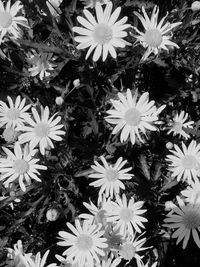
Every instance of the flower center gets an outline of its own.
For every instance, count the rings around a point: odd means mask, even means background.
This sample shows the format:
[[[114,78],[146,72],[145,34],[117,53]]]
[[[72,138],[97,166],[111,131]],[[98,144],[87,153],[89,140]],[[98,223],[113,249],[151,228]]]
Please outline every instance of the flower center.
[[[127,208],[122,208],[119,215],[121,220],[122,220],[128,223],[129,222],[132,220],[133,216],[133,211]]]
[[[18,159],[14,162],[13,167],[13,168],[15,172],[16,173],[20,175],[26,173],[29,169],[29,165],[25,160],[21,159]]]
[[[93,33],[93,37],[95,41],[99,44],[104,45],[104,44],[109,42],[112,38],[112,31],[111,27],[106,24],[102,23],[100,24],[98,24],[95,28]]]
[[[93,241],[91,237],[85,234],[81,234],[78,238],[77,241],[77,245],[78,249],[79,249],[83,251],[85,251],[90,250],[93,244]]]
[[[150,29],[152,30],[147,30],[145,34],[144,33],[144,38],[148,46],[155,48],[159,47],[161,45],[162,41],[162,34],[156,29]]]
[[[9,120],[13,120],[13,121],[19,118],[20,114],[20,111],[18,109],[14,108],[10,108],[7,113],[7,116]]]
[[[183,218],[183,222],[186,228],[188,229],[192,229],[196,228],[200,226],[200,213],[196,211],[188,211]]]
[[[199,164],[194,156],[190,155],[186,155],[182,160],[182,164],[185,169],[191,169],[189,170],[193,169],[197,169],[199,165]]]
[[[49,125],[46,123],[40,122],[39,124],[38,122],[34,128],[34,131],[37,137],[41,138],[46,137],[47,137],[50,129]]]
[[[8,28],[12,23],[12,17],[9,12],[4,12],[0,11],[0,27],[4,28]]]
[[[105,178],[110,182],[114,182],[118,179],[119,175],[117,171],[111,168],[107,170],[106,170],[105,174]]]
[[[178,133],[180,133],[182,130],[182,125],[183,127],[182,123],[178,122],[175,122],[173,125],[173,130],[177,132]]]
[[[130,108],[132,109],[128,109],[125,114],[124,117],[124,118],[126,121],[128,125],[132,126],[136,126],[140,123],[141,119],[141,114],[139,110],[135,108]]]
[[[136,248],[131,244],[126,244],[122,246],[119,252],[120,254],[125,260],[129,260],[129,261],[135,256]]]

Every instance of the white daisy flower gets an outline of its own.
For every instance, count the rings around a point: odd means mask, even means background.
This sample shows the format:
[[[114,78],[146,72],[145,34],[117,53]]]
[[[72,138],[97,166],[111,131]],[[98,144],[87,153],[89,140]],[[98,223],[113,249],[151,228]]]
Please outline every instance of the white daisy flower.
[[[159,7],[155,6],[152,12],[151,18],[149,18],[146,12],[144,7],[142,7],[142,11],[143,15],[139,14],[138,12],[134,12],[141,22],[145,30],[144,32],[139,31],[136,27],[133,27],[139,35],[135,36],[137,40],[138,41],[142,44],[144,48],[148,48],[147,49],[142,58],[142,60],[146,60],[152,52],[156,55],[158,54],[161,49],[163,49],[167,51],[169,51],[168,46],[179,48],[179,46],[175,43],[170,40],[172,36],[172,29],[180,25],[182,22],[171,23],[167,22],[164,25],[164,20],[165,20],[168,14],[160,20],[158,24],[158,19]]]
[[[53,57],[53,53],[37,53],[37,52],[33,50],[27,54],[27,59],[28,63],[32,65],[32,67],[28,68],[28,72],[29,71],[31,76],[37,76],[39,73],[39,77],[41,81],[42,80],[46,77],[50,76],[51,74],[51,72],[57,65],[51,62],[54,61],[55,57]]]
[[[119,228],[119,233],[122,235],[131,234],[129,235],[134,236],[134,232],[137,231],[135,232],[141,233],[141,229],[139,228],[144,228],[143,222],[149,221],[145,218],[140,215],[144,213],[145,213],[147,209],[141,209],[144,203],[145,202],[141,201],[135,202],[134,198],[132,197],[127,203],[127,199],[125,194],[123,194],[121,199],[118,195],[115,202],[111,201],[112,206],[109,212],[107,220],[109,222],[113,222],[114,224],[114,230]]]
[[[194,183],[192,180],[191,184],[187,186],[187,188],[181,191],[181,195],[185,197],[185,202],[193,204],[200,204],[200,181],[198,180],[197,179]]]
[[[187,244],[192,232],[192,235],[193,239],[199,248],[200,248],[200,241],[198,232],[200,229],[200,208],[199,204],[195,205],[189,203],[185,204],[181,198],[177,197],[178,205],[180,205],[172,209],[173,213],[169,212],[166,217],[169,217],[164,220],[165,223],[167,223],[163,225],[172,229],[176,229],[174,233],[172,234],[172,238],[177,238],[176,244],[181,243],[179,242],[183,240],[183,249],[185,249],[187,245]]]
[[[66,255],[70,261],[72,259],[74,264],[78,262],[78,267],[84,266],[84,264],[88,264],[90,267],[94,267],[94,261],[99,262],[99,256],[105,256],[103,249],[107,247],[106,238],[103,238],[104,231],[99,230],[100,228],[95,225],[91,225],[87,220],[83,221],[82,227],[79,220],[75,220],[76,229],[72,224],[68,223],[66,224],[73,233],[73,234],[63,231],[60,231],[59,234],[61,241],[56,244],[64,247],[68,246],[69,248],[64,251],[63,255]]]
[[[102,5],[106,4],[111,0],[81,0],[85,6],[83,7],[86,8],[94,8],[95,7],[97,2],[101,4]]]
[[[33,121],[31,118],[27,119],[27,124],[28,122],[29,126],[19,126],[16,130],[24,132],[19,137],[19,142],[22,144],[28,142],[30,142],[30,149],[31,149],[35,148],[39,143],[39,148],[42,155],[46,154],[45,153],[45,149],[49,147],[54,148],[54,146],[51,140],[60,141],[63,139],[59,136],[65,134],[65,132],[61,130],[60,130],[63,126],[62,124],[58,124],[61,119],[60,115],[55,118],[56,113],[50,118],[49,119],[49,114],[50,112],[48,107],[47,106],[43,109],[41,106],[41,118],[39,115],[36,109],[32,107],[32,112],[34,119]]]
[[[102,60],[105,61],[107,57],[109,52],[112,57],[116,59],[117,55],[115,49],[117,47],[123,48],[130,43],[122,39],[127,36],[127,32],[124,30],[130,27],[130,24],[125,24],[128,18],[124,17],[118,21],[117,20],[119,16],[121,11],[121,7],[119,7],[111,14],[112,9],[113,5],[112,2],[108,2],[105,9],[103,10],[100,3],[97,2],[95,9],[96,9],[96,13],[97,21],[94,17],[87,9],[82,10],[87,19],[80,16],[77,17],[78,22],[84,27],[73,27],[73,31],[81,35],[74,38],[79,44],[76,49],[84,49],[90,47],[86,55],[86,60],[94,49],[95,49],[93,56],[93,61],[97,61],[102,53]]]
[[[28,263],[26,257],[27,254],[24,253],[22,242],[21,240],[18,240],[16,244],[14,245],[14,249],[10,248],[7,248],[8,254],[7,253],[6,267],[12,267],[10,266],[17,267],[27,267],[28,265]]]
[[[31,255],[26,257],[28,263],[29,264],[25,266],[27,267],[45,267],[43,266],[48,267],[58,267],[57,264],[53,263],[48,265],[45,264],[49,253],[49,250],[47,250],[43,256],[42,258],[40,252],[37,253],[36,256]]]
[[[188,118],[188,113],[186,113],[183,111],[180,112],[182,113],[176,115],[173,119],[173,121],[172,126],[171,126],[169,131],[167,132],[168,134],[173,133],[173,137],[174,136],[178,135],[183,137],[187,140],[189,137],[190,139],[190,135],[185,132],[184,129],[185,128],[193,128],[192,124],[194,124],[194,121],[190,121],[186,122]]]
[[[0,180],[1,181],[5,180],[3,184],[7,187],[8,187],[10,183],[11,183],[17,179],[19,180],[19,184],[22,190],[26,192],[26,188],[25,184],[29,184],[30,184],[31,178],[35,180],[40,182],[42,180],[38,178],[39,173],[38,170],[45,170],[48,168],[45,166],[37,164],[39,160],[40,159],[34,158],[35,153],[36,155],[37,150],[32,150],[31,148],[30,152],[27,144],[23,150],[18,142],[16,142],[14,148],[14,153],[6,147],[2,147],[7,156],[7,158],[0,157],[0,171],[1,175]],[[24,182],[25,179],[25,183]]]
[[[106,160],[102,155],[100,158],[103,163],[103,166],[101,165],[96,161],[95,160],[95,164],[90,167],[96,172],[89,175],[87,176],[90,178],[95,179],[99,179],[96,181],[89,184],[92,186],[97,187],[101,187],[99,193],[100,196],[105,190],[106,197],[111,197],[112,199],[114,195],[119,194],[120,188],[124,190],[125,188],[124,184],[121,182],[124,180],[129,180],[131,179],[133,175],[129,173],[128,172],[132,169],[131,167],[123,169],[121,168],[127,163],[127,159],[123,161],[123,158],[121,157],[116,161],[115,165],[108,164]]]
[[[144,243],[146,242],[146,238],[144,238],[140,239],[141,235],[136,238],[136,236],[134,235],[132,236],[128,235],[125,242],[120,246],[119,251],[119,256],[124,259],[129,261],[129,262],[134,258],[136,259],[138,267],[142,265],[142,260],[143,256],[142,256],[138,253],[147,249],[147,247],[143,247]]]
[[[190,184],[192,180],[196,181],[200,175],[200,144],[197,144],[196,141],[192,140],[187,148],[185,144],[182,141],[182,150],[176,145],[174,145],[174,150],[170,150],[170,152],[174,154],[173,155],[169,155],[167,156],[167,160],[169,163],[169,170],[172,171],[172,177],[176,177],[179,182],[182,179],[184,182],[185,180]]]
[[[0,0],[0,45],[1,43],[3,38],[7,33],[12,37],[15,39],[19,38],[21,35],[21,31],[19,27],[19,25],[29,28],[27,19],[25,17],[21,16],[16,16],[22,8],[23,7],[20,2],[21,1],[16,1],[11,7],[11,1],[9,0],[7,2],[6,7],[4,7],[2,0]]]
[[[15,128],[17,126],[23,125],[24,123],[30,116],[26,111],[28,111],[31,106],[32,105],[27,105],[25,106],[26,99],[24,97],[22,101],[21,102],[21,97],[19,96],[18,95],[14,103],[10,96],[7,97],[9,105],[9,107],[5,102],[1,101],[0,102],[0,127],[6,125],[6,127],[13,127]]]
[[[117,134],[121,129],[120,141],[123,142],[127,140],[130,134],[130,139],[132,144],[135,144],[136,140],[136,136],[142,143],[141,133],[145,134],[146,130],[155,131],[158,129],[152,124],[158,121],[158,116],[165,107],[164,105],[157,109],[155,105],[155,101],[149,101],[149,93],[147,92],[142,94],[137,102],[137,93],[133,96],[130,90],[131,89],[127,89],[126,98],[122,93],[118,93],[119,100],[110,100],[115,108],[107,111],[109,115],[105,118],[107,122],[112,124],[116,124],[115,128],[113,129],[112,134]]]

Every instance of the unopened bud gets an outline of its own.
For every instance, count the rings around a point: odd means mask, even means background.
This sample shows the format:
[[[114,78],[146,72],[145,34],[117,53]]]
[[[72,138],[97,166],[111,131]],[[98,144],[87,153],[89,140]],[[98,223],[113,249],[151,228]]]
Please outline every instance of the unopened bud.
[[[77,79],[73,81],[74,88],[75,87],[81,86],[80,85],[80,79]]]
[[[196,11],[200,10],[200,1],[194,1],[191,6],[192,11]]]
[[[59,106],[63,104],[64,100],[61,96],[57,97],[56,97],[55,101],[58,106],[59,104]]]
[[[54,208],[51,208],[47,211],[46,216],[47,220],[50,221],[56,221],[59,216],[59,214],[58,210]]]
[[[167,150],[168,149],[172,149],[173,147],[173,143],[171,142],[167,142],[166,145]]]

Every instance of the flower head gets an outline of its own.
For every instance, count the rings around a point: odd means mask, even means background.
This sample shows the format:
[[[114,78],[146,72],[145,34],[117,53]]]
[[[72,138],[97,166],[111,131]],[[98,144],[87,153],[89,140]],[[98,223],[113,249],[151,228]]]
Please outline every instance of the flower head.
[[[169,151],[173,154],[167,156],[167,160],[169,163],[169,168],[172,172],[172,176],[177,178],[178,182],[182,179],[184,182],[185,180],[190,184],[192,180],[196,181],[200,175],[200,144],[197,144],[196,141],[192,140],[187,148],[183,141],[182,144],[182,150],[176,145],[174,145],[174,150]]]
[[[22,190],[26,192],[26,188],[25,184],[30,184],[31,178],[37,181],[41,181],[38,177],[39,173],[38,170],[46,170],[47,168],[46,166],[40,165],[36,163],[40,160],[36,158],[34,158],[35,153],[36,155],[37,150],[32,150],[31,148],[30,152],[27,144],[24,148],[23,150],[19,143],[20,142],[16,142],[14,148],[14,153],[6,147],[2,147],[7,156],[7,158],[0,158],[0,173],[2,174],[0,178],[0,181],[5,180],[4,184],[7,188],[9,184],[13,182],[17,179],[19,180],[19,184]]]
[[[56,58],[54,58],[52,53],[42,53],[38,54],[36,51],[32,50],[32,52],[29,52],[27,56],[27,61],[33,66],[28,69],[28,72],[29,70],[31,76],[36,76],[39,74],[40,81],[41,79],[42,81],[44,77],[46,77],[50,76],[51,72],[57,65],[51,62]]]
[[[29,27],[26,18],[22,16],[16,16],[22,8],[23,7],[20,3],[20,1],[16,1],[11,7],[11,1],[9,0],[7,2],[6,7],[4,7],[2,0],[0,0],[0,45],[2,41],[2,40],[7,33],[12,37],[15,39],[19,38],[21,35],[19,25],[26,27]]]
[[[19,239],[15,245],[14,244],[14,249],[10,248],[7,249],[8,253],[7,256],[6,267],[27,267],[28,265],[28,261],[27,263],[26,256],[27,254],[24,253],[23,248],[22,241],[20,240]]]
[[[198,232],[200,228],[200,208],[199,204],[195,205],[189,203],[185,205],[185,203],[178,197],[177,196],[178,205],[172,209],[173,212],[170,211],[167,215],[167,218],[163,221],[165,222],[164,226],[168,227],[171,229],[176,229],[174,233],[172,234],[172,238],[177,238],[177,244],[181,242],[183,239],[183,249],[185,249],[187,245],[187,244],[192,232],[192,235],[193,239],[199,248],[200,248],[200,241],[199,237]]]
[[[99,262],[99,256],[105,256],[103,249],[107,247],[106,238],[102,237],[105,232],[98,229],[100,228],[95,225],[91,225],[87,220],[83,221],[82,227],[79,220],[75,220],[76,229],[72,224],[68,223],[66,224],[73,233],[73,234],[63,231],[60,231],[59,234],[61,241],[59,241],[57,245],[70,247],[64,251],[63,255],[67,255],[69,260],[73,260],[73,264],[78,263],[78,267],[85,266],[83,265],[87,264],[91,267],[95,266],[94,265],[94,261]]]
[[[135,144],[136,140],[136,136],[142,143],[141,133],[145,134],[146,130],[155,131],[158,129],[152,124],[158,120],[158,116],[165,107],[164,105],[157,109],[155,105],[155,101],[149,101],[149,95],[147,92],[142,94],[137,102],[137,95],[132,95],[130,89],[127,89],[126,98],[122,93],[118,93],[119,100],[110,100],[115,108],[107,111],[109,115],[105,118],[107,122],[112,124],[116,124],[115,128],[113,129],[112,134],[116,134],[122,129],[120,137],[121,142],[126,141],[130,135],[131,144]]]
[[[10,96],[7,97],[9,105],[9,107],[6,103],[2,101],[0,101],[0,127],[6,125],[6,127],[11,127],[11,126],[15,128],[17,126],[23,125],[24,123],[30,116],[27,112],[29,109],[31,105],[27,105],[25,106],[26,99],[24,97],[22,101],[21,102],[21,97],[19,96],[18,95],[14,103]]]
[[[191,10],[194,11],[199,11],[200,9],[200,1],[194,1],[191,5]]]
[[[173,133],[174,136],[177,135],[184,137],[186,140],[191,137],[190,136],[190,135],[185,132],[184,129],[185,128],[193,128],[192,125],[195,122],[191,121],[186,122],[188,118],[188,113],[186,113],[183,111],[180,112],[182,113],[176,115],[173,119],[173,121],[172,126],[168,132],[168,134]]]
[[[145,30],[144,32],[139,31],[135,26],[134,28],[139,35],[135,36],[137,40],[138,41],[142,44],[144,48],[148,48],[142,58],[142,60],[146,60],[151,53],[154,53],[156,56],[160,50],[163,49],[168,51],[168,47],[166,46],[172,46],[178,48],[179,48],[177,44],[171,41],[171,33],[172,29],[176,27],[182,23],[182,22],[171,23],[167,22],[164,25],[164,21],[167,16],[167,15],[161,19],[159,23],[158,22],[159,7],[155,6],[152,12],[151,18],[149,18],[146,12],[144,7],[142,7],[142,11],[143,15],[139,14],[138,12],[134,12],[141,22]]]
[[[119,229],[119,233],[122,235],[131,234],[129,235],[134,236],[134,231],[141,233],[141,229],[139,228],[144,228],[143,222],[147,222],[146,218],[141,216],[141,214],[145,213],[147,209],[141,209],[144,203],[145,202],[141,201],[135,202],[134,198],[132,197],[128,202],[125,194],[123,194],[121,199],[118,195],[115,202],[111,201],[112,206],[109,212],[109,215],[107,219],[108,222],[113,222],[114,224],[114,229]]]
[[[122,39],[127,36],[127,32],[123,31],[131,25],[125,24],[128,18],[124,17],[118,21],[117,20],[119,16],[121,11],[121,7],[119,7],[111,14],[112,9],[113,5],[112,2],[108,2],[105,9],[103,10],[100,3],[98,1],[95,8],[96,12],[97,21],[94,17],[87,9],[82,10],[87,19],[80,16],[77,17],[78,22],[84,27],[73,27],[73,31],[81,35],[80,36],[76,36],[74,40],[81,44],[77,45],[77,49],[84,49],[89,47],[88,51],[86,55],[86,60],[94,49],[95,50],[93,56],[93,61],[97,61],[101,55],[104,62],[107,57],[109,52],[113,58],[116,58],[117,56],[115,49],[117,47],[124,48],[129,43]]]
[[[121,182],[124,180],[129,180],[131,179],[133,175],[129,173],[128,172],[132,169],[131,167],[123,169],[122,170],[123,166],[127,163],[127,160],[123,161],[122,157],[119,158],[115,164],[115,165],[108,164],[106,160],[102,155],[100,158],[103,163],[103,166],[101,165],[96,161],[95,160],[95,165],[90,166],[92,167],[92,168],[95,172],[89,175],[89,178],[95,179],[99,179],[96,181],[89,184],[96,187],[101,187],[99,193],[100,196],[105,190],[106,196],[107,197],[111,196],[109,197],[113,198],[114,194],[119,194],[120,187],[121,189],[125,189],[125,185]]]
[[[28,142],[30,142],[30,149],[31,149],[35,148],[39,143],[39,148],[42,155],[46,154],[45,153],[45,149],[49,147],[54,148],[54,146],[51,140],[60,141],[63,139],[59,136],[65,134],[65,132],[61,130],[60,129],[64,126],[61,124],[57,124],[60,122],[61,118],[60,116],[55,117],[56,114],[49,118],[49,114],[50,112],[48,107],[47,106],[43,109],[41,106],[41,118],[39,115],[36,109],[32,107],[32,112],[34,119],[34,120],[30,118],[26,120],[28,121],[26,122],[30,125],[28,126],[21,126],[16,129],[23,132],[19,137],[19,142],[22,144]]]

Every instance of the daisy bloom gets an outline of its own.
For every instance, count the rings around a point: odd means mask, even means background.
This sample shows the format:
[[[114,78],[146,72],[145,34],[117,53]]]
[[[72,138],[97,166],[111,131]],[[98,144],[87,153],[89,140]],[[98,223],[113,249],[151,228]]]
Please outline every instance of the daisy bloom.
[[[158,19],[159,7],[155,6],[152,12],[151,18],[149,18],[146,12],[144,7],[142,7],[142,11],[143,15],[139,14],[138,12],[134,12],[141,22],[143,26],[145,31],[143,32],[139,31],[136,27],[133,27],[135,30],[139,35],[136,35],[137,42],[139,42],[144,46],[142,47],[147,48],[147,49],[142,58],[142,60],[146,60],[151,53],[153,53],[157,55],[161,49],[168,51],[168,46],[179,48],[179,46],[175,43],[170,40],[172,36],[172,29],[180,25],[182,22],[171,23],[167,22],[164,25],[164,20],[165,20],[168,14],[160,20],[158,24]]]
[[[45,267],[43,266],[48,267],[58,267],[57,264],[53,263],[48,265],[45,265],[49,252],[49,250],[47,250],[43,256],[42,258],[40,252],[37,253],[36,256],[34,256],[32,255],[28,257],[28,255],[26,258],[28,263],[29,264],[25,266],[28,267]]]
[[[90,166],[95,172],[87,176],[90,178],[95,179],[99,179],[89,184],[92,186],[97,187],[101,187],[99,193],[100,196],[105,190],[106,196],[107,197],[111,196],[109,197],[113,198],[113,195],[119,194],[120,188],[125,190],[125,185],[121,182],[124,180],[129,180],[131,179],[133,175],[129,173],[128,172],[132,169],[131,167],[123,169],[122,168],[127,162],[125,159],[124,162],[122,157],[121,157],[116,161],[115,165],[108,164],[106,160],[102,155],[100,158],[103,163],[103,166],[101,165],[96,161],[95,160],[95,165]]]
[[[29,28],[28,24],[27,19],[22,16],[16,16],[22,8],[23,7],[20,3],[20,1],[16,1],[11,7],[11,2],[12,1],[8,0],[6,6],[4,7],[2,0],[0,0],[0,45],[1,43],[3,38],[7,33],[12,37],[15,39],[19,38],[21,35],[21,31],[19,27],[19,25]]]
[[[32,150],[31,148],[30,152],[27,144],[23,150],[18,142],[16,142],[14,148],[14,153],[6,147],[2,147],[7,156],[7,158],[0,157],[0,172],[2,175],[1,174],[0,181],[6,180],[4,182],[4,186],[8,187],[10,183],[14,182],[17,178],[19,180],[19,184],[22,190],[26,192],[26,188],[25,184],[30,184],[31,178],[35,180],[40,182],[41,181],[38,177],[39,173],[38,170],[46,170],[47,168],[46,166],[40,165],[36,163],[40,160],[36,158],[34,158],[35,153],[36,155],[37,150]],[[24,182],[25,179],[25,183]]]
[[[167,156],[167,160],[169,163],[169,169],[172,173],[172,177],[176,177],[178,181],[183,180],[183,181],[188,180],[186,181],[190,184],[192,180],[196,181],[200,175],[200,144],[197,144],[196,141],[192,140],[187,148],[183,141],[182,144],[182,150],[176,145],[174,145],[174,150],[169,151],[173,154]]]
[[[106,4],[110,1],[108,0],[81,0],[85,6],[83,7],[86,8],[94,8],[95,7],[97,2],[101,4],[102,5]]]
[[[131,26],[129,24],[125,24],[128,18],[124,17],[117,21],[121,11],[121,7],[116,8],[112,15],[111,12],[113,5],[110,0],[103,11],[101,5],[98,1],[95,8],[96,12],[97,21],[94,17],[87,9],[82,10],[87,19],[80,16],[77,17],[78,22],[84,27],[73,27],[73,31],[81,35],[74,38],[79,44],[76,49],[84,49],[89,47],[88,51],[86,55],[86,60],[94,49],[95,49],[93,56],[93,61],[97,61],[102,54],[102,60],[105,61],[107,57],[109,52],[112,57],[116,59],[117,55],[115,49],[117,47],[123,48],[130,43],[122,39],[127,36],[127,31],[123,31]]]
[[[136,238],[136,236],[134,235],[132,236],[128,235],[125,242],[121,245],[119,249],[119,253],[120,257],[130,262],[133,258],[135,258],[137,262],[137,266],[141,266],[143,256],[141,256],[137,253],[147,249],[147,247],[143,247],[144,243],[146,242],[146,238],[141,238],[140,240],[141,235]]]
[[[107,217],[108,222],[113,222],[114,224],[114,229],[119,229],[119,233],[122,235],[131,234],[129,235],[134,236],[134,231],[141,233],[141,229],[139,228],[144,228],[143,222],[147,222],[147,219],[141,216],[141,214],[145,213],[147,209],[141,209],[144,203],[145,202],[141,201],[135,202],[134,198],[132,197],[127,203],[127,199],[125,194],[123,194],[121,199],[118,195],[115,202],[111,201],[112,206],[109,212],[109,214],[108,219]]]
[[[14,103],[10,96],[7,97],[9,106],[4,102],[2,101],[0,101],[0,127],[6,125],[6,127],[11,127],[11,126],[15,128],[17,126],[23,125],[24,123],[30,116],[26,111],[28,111],[31,106],[32,105],[27,105],[25,106],[26,99],[24,97],[22,101],[21,102],[21,97],[19,96],[18,95]]]
[[[50,76],[51,74],[51,73],[57,65],[51,62],[54,61],[55,57],[53,57],[53,53],[39,53],[39,55],[36,51],[32,50],[32,51],[28,53],[27,58],[28,63],[32,65],[32,67],[28,68],[29,73],[30,71],[30,76],[34,76],[32,77],[39,75],[40,80],[42,80],[46,77]]]
[[[103,249],[107,247],[106,238],[102,237],[105,232],[98,229],[101,229],[95,225],[91,225],[87,220],[83,221],[82,227],[79,220],[75,220],[75,228],[72,224],[68,223],[66,224],[73,233],[73,234],[63,231],[61,231],[58,233],[62,241],[56,243],[61,246],[69,246],[69,248],[64,251],[63,255],[66,255],[70,261],[72,259],[74,264],[78,262],[78,267],[81,267],[87,264],[91,267],[95,266],[94,265],[94,259],[98,264],[99,260],[99,256],[105,256]]]
[[[22,241],[20,240],[19,239],[15,245],[14,244],[14,249],[10,248],[7,248],[8,254],[7,253],[6,267],[11,267],[11,266],[15,267],[28,266],[28,261],[27,263],[26,256],[27,254],[24,253],[23,248]]]
[[[176,115],[173,119],[173,121],[171,129],[167,132],[168,134],[173,133],[173,136],[178,135],[183,137],[187,140],[189,137],[190,139],[190,135],[185,132],[184,129],[185,128],[193,128],[192,125],[194,122],[195,121],[190,121],[186,122],[188,118],[188,113],[186,113],[183,111],[180,112],[182,113]]]
[[[200,181],[198,180],[197,179],[194,183],[193,180],[190,185],[188,185],[186,189],[181,191],[181,195],[186,198],[183,200],[188,203],[194,204],[197,203],[195,204],[200,204]]]
[[[36,109],[32,107],[32,112],[34,119],[34,120],[30,118],[26,120],[28,121],[26,122],[30,125],[28,126],[21,126],[16,129],[16,130],[24,132],[19,137],[19,142],[22,144],[28,142],[30,142],[30,149],[31,149],[35,148],[39,143],[39,148],[42,155],[46,154],[45,153],[45,149],[49,147],[54,148],[54,146],[51,140],[60,141],[63,139],[59,136],[65,134],[65,132],[61,130],[60,130],[63,126],[62,124],[58,124],[61,119],[60,115],[55,118],[55,113],[50,119],[49,116],[50,112],[48,107],[47,106],[43,109],[41,106],[41,118],[39,115]]]
[[[155,131],[158,129],[152,124],[158,121],[158,116],[165,107],[164,105],[157,109],[155,105],[155,101],[149,101],[149,93],[147,92],[142,94],[137,102],[137,93],[133,96],[130,90],[131,89],[127,89],[126,95],[125,97],[122,93],[118,93],[119,100],[112,100],[111,98],[111,102],[115,108],[107,111],[109,115],[105,118],[107,122],[112,124],[116,124],[115,128],[113,129],[112,134],[117,134],[121,129],[120,141],[123,142],[127,140],[130,135],[131,144],[135,144],[136,140],[136,136],[143,144],[140,131],[145,134],[146,130]]]
[[[182,244],[183,249],[185,249],[187,245],[187,244],[192,232],[192,235],[193,239],[199,248],[200,248],[200,241],[198,232],[200,229],[200,208],[199,204],[195,205],[194,205],[190,203],[185,204],[181,198],[177,197],[178,205],[176,208],[172,208],[173,212],[174,213],[170,212],[167,214],[167,218],[163,221],[165,222],[164,226],[168,227],[171,229],[176,229],[174,233],[172,234],[172,238],[177,238],[176,244],[181,243],[179,242],[183,240],[183,246]]]

